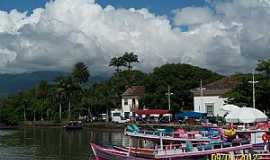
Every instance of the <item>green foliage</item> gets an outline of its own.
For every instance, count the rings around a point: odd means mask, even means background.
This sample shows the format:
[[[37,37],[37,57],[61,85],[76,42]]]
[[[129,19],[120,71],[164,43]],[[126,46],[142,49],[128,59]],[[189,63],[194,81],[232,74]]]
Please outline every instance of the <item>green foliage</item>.
[[[90,76],[90,74],[88,70],[88,68],[83,62],[79,62],[77,63],[76,63],[73,69],[72,73],[72,77],[74,81],[80,84],[82,83],[86,83],[88,80]]]
[[[190,90],[200,86],[200,79],[207,83],[213,82],[223,77],[222,76],[205,69],[201,69],[201,68],[186,64],[167,64],[160,67],[155,68],[153,73],[149,74],[145,81],[146,92],[146,96],[144,98],[144,104],[148,107],[157,108],[155,107],[167,109],[168,107],[167,96],[165,95],[167,91],[167,87],[170,86],[172,93],[171,100],[172,110],[177,111],[182,109],[187,110],[191,110],[193,105],[193,97]]]
[[[88,115],[89,111],[95,115],[108,111],[112,108],[117,108],[121,106],[121,95],[129,86],[136,85],[142,85],[146,87],[146,91],[142,105],[149,107],[167,108],[167,98],[165,94],[167,91],[167,86],[171,85],[171,91],[175,94],[171,96],[172,104],[172,109],[177,111],[184,107],[184,109],[191,109],[192,103],[192,96],[189,90],[198,87],[201,79],[206,83],[222,78],[222,76],[207,70],[185,64],[167,64],[163,66],[155,68],[153,72],[148,74],[137,70],[131,70],[132,66],[128,70],[120,71],[114,74],[109,80],[84,87],[81,85],[88,80],[89,74],[86,66],[81,63],[77,63],[70,75],[58,77],[54,84],[49,84],[45,81],[42,81],[36,86],[30,90],[5,98],[0,101],[2,105],[0,119],[8,123],[15,123],[15,121],[20,121],[24,119],[24,112],[26,115],[26,120],[39,120],[43,119],[48,120],[59,120],[60,116],[65,120],[69,117],[68,110],[71,110],[70,116],[77,119],[79,115]],[[138,62],[138,58],[129,52],[132,58],[126,61],[130,65],[134,62]],[[59,111],[61,105],[61,114]]]
[[[15,109],[17,108],[11,107],[1,107],[0,111],[1,115],[0,121],[1,121],[7,124],[8,125],[16,125],[18,123],[19,119],[19,115],[17,110]]]
[[[234,75],[239,79],[239,83],[240,82],[238,86],[232,90],[226,93],[225,95],[228,99],[228,103],[235,104],[241,106],[247,106],[252,107],[253,105],[253,95],[252,84],[248,82],[252,80],[252,74],[242,74],[240,75]],[[264,110],[269,111],[269,107],[270,101],[269,96],[270,98],[270,81],[267,77],[266,78],[264,72],[263,74],[259,74],[255,75],[255,80],[260,82],[256,83],[255,86],[256,95],[255,93],[256,104],[256,108],[257,108],[263,111]]]
[[[268,60],[263,60],[259,61],[259,62],[256,69],[258,71],[268,78],[270,78],[270,59],[266,59]]]
[[[128,53],[129,52],[125,52],[125,53],[122,57],[124,60],[125,61],[128,63],[128,69],[131,70],[132,68],[131,64],[134,63],[139,63],[138,56],[132,52]]]
[[[116,67],[116,71],[117,73],[121,71],[120,68],[120,67],[128,65],[127,64],[127,62],[122,58],[124,57],[113,57],[110,62],[109,66],[111,66]]]
[[[124,67],[127,66],[129,71],[131,71],[133,67],[132,64],[133,63],[139,63],[138,55],[137,55],[132,52],[128,53],[129,52],[125,52],[123,56],[119,57],[113,57],[110,62],[109,65],[109,66],[113,66],[116,67],[116,71],[118,74],[121,70],[120,71],[120,67]]]

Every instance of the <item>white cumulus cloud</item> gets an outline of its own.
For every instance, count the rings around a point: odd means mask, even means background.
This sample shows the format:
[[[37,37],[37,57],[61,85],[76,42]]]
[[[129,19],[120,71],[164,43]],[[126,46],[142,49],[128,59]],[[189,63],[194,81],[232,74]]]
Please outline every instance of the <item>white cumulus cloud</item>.
[[[267,0],[253,0],[258,3],[250,3],[253,1],[208,2],[214,5],[214,8],[202,7],[190,7],[174,10],[175,16],[172,23],[166,16],[158,16],[150,12],[146,9],[120,9],[109,6],[103,8],[93,0],[55,0],[46,4],[45,8],[35,9],[31,15],[14,10],[10,12],[0,11],[0,72],[4,73],[27,72],[39,70],[69,70],[76,62],[81,61],[86,63],[94,74],[104,73],[109,70],[108,63],[112,57],[121,55],[126,51],[132,51],[139,56],[141,63],[135,67],[149,72],[153,67],[168,63],[188,63],[208,68],[221,73],[245,72],[251,70],[256,65],[257,59],[269,57],[269,49],[270,33],[267,28],[270,24],[270,13]],[[185,32],[181,32],[178,25],[188,25],[189,30]]]

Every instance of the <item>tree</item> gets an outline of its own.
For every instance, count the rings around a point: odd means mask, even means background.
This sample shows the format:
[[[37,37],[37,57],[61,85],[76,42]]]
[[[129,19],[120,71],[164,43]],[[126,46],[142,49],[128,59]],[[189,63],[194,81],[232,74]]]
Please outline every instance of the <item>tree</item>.
[[[238,78],[240,83],[232,90],[227,92],[225,95],[228,99],[227,103],[235,104],[241,106],[252,106],[253,104],[253,94],[252,85],[248,82],[252,79],[252,74],[242,74],[238,75],[233,75]],[[269,79],[264,76],[257,74],[256,73],[255,78],[256,80],[260,82],[255,85],[256,91],[255,95],[256,101],[256,108],[262,110],[269,111],[269,109],[270,99],[268,98],[270,95],[270,83]]]
[[[116,67],[116,71],[117,73],[120,72],[120,67],[128,65],[127,64],[127,62],[122,58],[124,57],[113,57],[110,62],[109,66],[111,66]]]
[[[144,83],[146,92],[144,97],[143,102],[146,106],[155,108],[155,107],[159,108],[164,107],[164,109],[168,109],[168,100],[165,94],[166,94],[168,89],[169,84],[172,93],[175,93],[171,97],[171,109],[175,111],[182,109],[191,110],[193,105],[193,96],[190,90],[200,86],[200,80],[203,80],[204,83],[210,83],[217,80],[222,78],[222,76],[218,74],[205,69],[204,69],[187,64],[166,64],[159,67],[154,68],[153,73],[149,74]]]
[[[72,77],[74,80],[76,82],[80,84],[85,83],[87,82],[90,76],[90,73],[87,66],[82,62],[77,62],[79,63],[76,63],[73,69],[72,73]]]
[[[266,60],[260,60],[258,64],[257,63],[257,67],[256,70],[262,73],[264,74],[262,75],[264,75],[268,78],[270,78],[270,59]]]
[[[59,96],[61,99],[59,100],[63,100],[63,98],[66,98],[68,102],[68,119],[72,118],[71,117],[71,98],[74,92],[75,92],[81,89],[80,86],[75,83],[74,82],[72,78],[68,76],[69,77],[63,77],[58,79],[57,90],[58,94],[59,92]],[[60,106],[59,111],[61,111],[61,108],[62,102],[60,102]],[[59,114],[61,114],[60,112]]]
[[[132,65],[130,64],[135,63],[139,63],[138,56],[139,55],[137,55],[132,52],[128,53],[129,52],[124,52],[126,53],[122,56],[123,60],[129,65],[127,65],[129,70],[133,69],[132,68]]]

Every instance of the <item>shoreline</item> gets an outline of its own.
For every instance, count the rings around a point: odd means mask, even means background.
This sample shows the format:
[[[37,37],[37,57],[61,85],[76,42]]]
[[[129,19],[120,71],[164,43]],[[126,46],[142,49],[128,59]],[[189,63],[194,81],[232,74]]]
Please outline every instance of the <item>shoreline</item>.
[[[6,126],[2,124],[0,127],[0,129],[10,129],[22,127],[63,127],[66,123],[67,125],[68,121],[56,122],[58,121],[21,121],[23,122],[19,122],[19,124],[15,126]],[[192,125],[184,124],[172,123],[168,124],[160,123],[134,123],[137,124],[139,127],[148,129],[167,128],[174,128],[174,129],[178,128],[182,128],[188,130],[194,130],[202,128],[202,126],[200,125]],[[84,128],[91,129],[113,130],[121,130],[126,128],[126,126],[131,123],[128,123],[122,124],[110,122],[92,122],[88,123],[84,123]]]
[[[68,123],[68,121],[57,122],[53,121],[23,121],[25,122],[21,122],[17,125],[20,127],[62,127]],[[111,129],[109,130],[116,129],[124,129],[126,126],[126,124],[118,124],[110,122],[91,122],[89,123],[84,123],[84,128],[88,128],[90,129],[94,128],[95,129]]]
[[[21,121],[23,122],[19,122],[19,124],[15,126],[7,126],[3,124],[0,125],[0,129],[14,129],[22,127],[63,127],[66,123],[67,125],[68,121],[56,122],[58,121]],[[204,126],[198,125],[192,125],[184,124],[172,123],[168,124],[160,123],[134,123],[136,124],[140,127],[143,128],[153,130],[151,129],[164,128],[174,128],[174,129],[178,128],[182,128],[190,131],[191,130],[196,130],[201,128]],[[84,123],[84,128],[89,129],[109,130],[124,130],[128,124],[130,124],[131,123],[122,124],[110,122],[91,122],[89,123]]]

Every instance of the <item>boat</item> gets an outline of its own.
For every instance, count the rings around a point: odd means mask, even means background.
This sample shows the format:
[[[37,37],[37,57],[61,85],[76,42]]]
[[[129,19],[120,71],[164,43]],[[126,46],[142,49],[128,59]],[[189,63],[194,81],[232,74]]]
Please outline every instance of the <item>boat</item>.
[[[224,143],[203,145],[195,147],[192,147],[192,143],[188,142],[184,145],[181,144],[177,145],[161,145],[153,149],[129,147],[125,148],[118,147],[112,148],[106,148],[96,144],[90,143],[91,147],[97,160],[108,160],[112,159],[127,160],[142,160],[169,159],[192,158],[200,158],[214,154],[219,153],[241,153],[245,150],[248,150],[252,148],[252,144],[242,144],[234,146],[230,145],[225,145]]]
[[[71,122],[67,122],[69,123],[63,127],[68,130],[78,129],[82,129],[83,127],[83,125],[81,121],[69,121]]]
[[[210,128],[203,130],[207,136],[203,136],[203,131],[198,137],[194,136],[199,133],[198,131],[186,132],[182,130],[178,130],[178,137],[173,133],[168,134],[165,129],[158,129],[154,131],[148,131],[142,130],[133,124],[132,125],[128,125],[125,131],[127,135],[131,138],[141,139],[156,142],[156,146],[152,148],[134,147],[121,147],[115,146],[112,148],[108,148],[95,144],[90,144],[95,156],[98,160],[121,159],[132,159],[146,160],[161,159],[179,159],[192,158],[192,159],[208,157],[216,154],[229,155],[236,155],[236,159],[244,155],[251,157],[255,155],[256,159],[260,160],[270,159],[269,144],[270,146],[270,132],[266,132],[265,130],[248,130],[242,131],[233,129],[233,128],[225,130],[221,128],[214,129]],[[188,136],[189,132],[192,136]],[[221,137],[219,138],[212,138],[214,137]]]
[[[218,131],[213,132],[213,130],[211,130],[212,132],[207,131],[203,132],[197,131],[193,131],[187,132],[182,129],[177,129],[174,131],[165,129],[147,130],[141,130],[138,126],[134,124],[129,124],[125,130],[125,135],[129,136],[130,137],[153,141],[159,141],[161,135],[164,142],[184,142],[189,141],[193,143],[207,143],[214,140],[220,140],[221,137],[217,135],[219,135]]]

